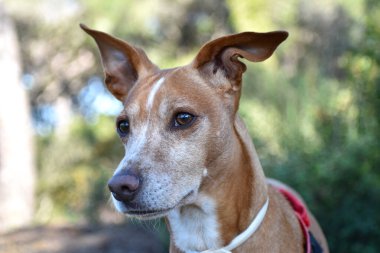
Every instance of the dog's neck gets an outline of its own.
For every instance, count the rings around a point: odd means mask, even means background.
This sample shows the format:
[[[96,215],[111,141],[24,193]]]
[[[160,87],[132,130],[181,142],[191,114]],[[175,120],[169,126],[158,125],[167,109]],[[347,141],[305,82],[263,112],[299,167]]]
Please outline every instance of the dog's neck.
[[[183,252],[195,252],[210,249],[214,249],[222,247],[226,245],[234,238],[248,227],[259,211],[267,198],[267,188],[264,175],[256,153],[247,131],[241,119],[237,116],[234,126],[235,132],[232,137],[231,142],[233,153],[227,160],[225,156],[213,162],[209,170],[219,167],[218,174],[205,178],[198,198],[194,205],[185,206],[171,212],[168,217],[169,227],[171,234],[172,243]]]

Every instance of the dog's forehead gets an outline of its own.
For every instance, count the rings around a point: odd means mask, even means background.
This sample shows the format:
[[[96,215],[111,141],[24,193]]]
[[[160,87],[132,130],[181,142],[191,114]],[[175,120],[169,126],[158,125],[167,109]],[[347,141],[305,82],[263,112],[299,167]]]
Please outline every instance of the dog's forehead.
[[[197,74],[196,72],[189,72],[182,68],[175,68],[177,69],[166,70],[147,77],[139,81],[129,94],[124,104],[124,113],[131,115],[137,115],[140,117],[145,117],[153,112],[161,114],[165,113],[170,107],[181,107],[183,108],[196,106],[203,107],[207,106],[210,102],[210,94],[211,90]]]
[[[124,109],[121,114],[135,115],[142,114],[146,113],[147,109],[146,107],[152,105],[147,105],[148,103],[148,99],[149,95],[151,100],[153,95],[150,95],[153,87],[155,83],[161,79],[161,83],[164,80],[162,75],[150,75],[139,81],[131,90],[123,104],[124,105]],[[158,91],[158,86],[155,90]]]

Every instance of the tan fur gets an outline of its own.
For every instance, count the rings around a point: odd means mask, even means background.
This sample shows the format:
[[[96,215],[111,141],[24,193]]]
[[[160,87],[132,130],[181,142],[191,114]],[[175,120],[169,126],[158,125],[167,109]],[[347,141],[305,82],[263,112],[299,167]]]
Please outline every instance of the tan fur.
[[[125,156],[116,171],[119,173],[131,171],[138,174],[142,179],[138,190],[133,199],[124,202],[113,199],[118,211],[140,218],[149,218],[165,216],[171,236],[170,253],[196,252],[223,247],[248,227],[268,197],[269,205],[267,213],[259,229],[233,253],[253,252],[288,253],[304,252],[304,239],[299,222],[291,206],[281,194],[273,188],[271,184],[283,184],[277,181],[270,181],[268,185],[256,152],[244,123],[237,114],[240,96],[242,75],[247,67],[237,59],[242,57],[252,61],[262,61],[268,58],[279,44],[288,37],[286,32],[257,33],[249,32],[227,36],[212,41],[204,45],[191,64],[174,69],[160,70],[150,62],[143,51],[109,35],[82,26],[96,41],[100,49],[108,89],[117,98],[122,101],[125,107],[118,119],[128,119],[130,126],[130,134],[122,138],[126,151]],[[196,116],[194,123],[186,128],[176,129],[172,127],[173,117],[180,112],[186,112]],[[309,211],[312,224],[310,228],[327,253],[328,247],[322,231]]]

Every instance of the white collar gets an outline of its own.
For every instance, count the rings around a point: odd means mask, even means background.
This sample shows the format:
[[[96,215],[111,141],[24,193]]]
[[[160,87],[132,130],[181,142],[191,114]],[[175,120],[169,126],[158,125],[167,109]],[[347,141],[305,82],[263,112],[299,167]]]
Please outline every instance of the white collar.
[[[268,208],[269,202],[269,198],[267,198],[267,199],[263,206],[258,213],[246,230],[244,231],[233,239],[228,245],[219,249],[213,250],[209,250],[198,252],[201,253],[232,253],[232,250],[236,248],[242,244],[253,234],[254,234],[259,227],[262,223],[266,214]]]

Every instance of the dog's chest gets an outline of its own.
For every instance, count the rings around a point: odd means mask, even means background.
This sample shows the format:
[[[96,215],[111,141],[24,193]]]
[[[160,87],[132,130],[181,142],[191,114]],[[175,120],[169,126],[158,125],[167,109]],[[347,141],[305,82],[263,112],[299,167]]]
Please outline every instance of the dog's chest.
[[[181,209],[177,208],[169,213],[168,218],[170,225],[173,239],[174,239],[175,246],[186,253],[189,253],[201,251],[209,249],[216,249],[221,247],[221,243],[219,230],[219,226],[216,213],[213,202],[209,199],[203,201],[201,208],[193,206],[183,207]]]

